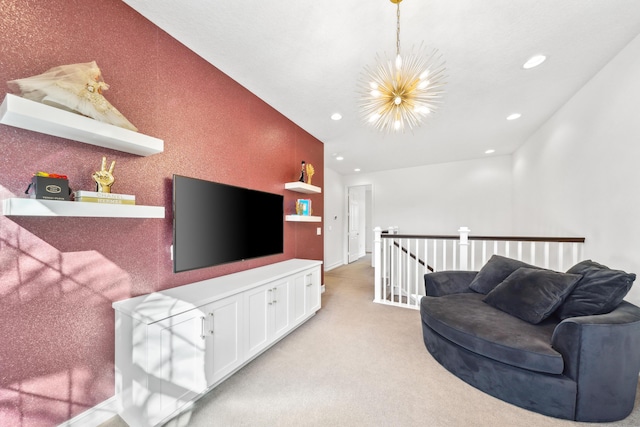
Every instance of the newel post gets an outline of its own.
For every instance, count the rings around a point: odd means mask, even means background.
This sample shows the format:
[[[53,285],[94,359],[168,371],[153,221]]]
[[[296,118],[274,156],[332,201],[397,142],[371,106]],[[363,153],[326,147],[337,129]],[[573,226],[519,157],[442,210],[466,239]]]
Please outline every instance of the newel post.
[[[382,279],[382,269],[381,254],[382,242],[381,235],[382,231],[381,227],[374,227],[374,244],[372,261],[374,265],[374,301],[378,303],[381,299]]]
[[[461,226],[458,231],[460,235],[460,240],[459,244],[460,248],[460,253],[459,270],[468,270],[468,238],[470,230],[467,226]]]

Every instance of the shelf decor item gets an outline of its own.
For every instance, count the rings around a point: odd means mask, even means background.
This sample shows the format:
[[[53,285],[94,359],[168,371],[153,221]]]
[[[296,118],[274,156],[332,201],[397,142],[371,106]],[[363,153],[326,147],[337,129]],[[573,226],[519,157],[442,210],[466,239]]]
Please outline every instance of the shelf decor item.
[[[29,194],[31,198],[49,200],[69,201],[70,197],[70,192],[68,183],[68,179],[66,175],[53,174],[44,172],[36,172],[32,178],[32,180],[24,194]]]
[[[39,75],[8,81],[9,88],[14,92],[25,98],[64,110],[78,113],[96,120],[134,131],[138,131],[136,127],[130,122],[101,94],[110,87],[103,81],[101,71],[95,62],[64,65],[54,67]]]
[[[300,176],[298,181],[303,183],[306,182],[306,164],[304,160],[301,163],[301,167]]]
[[[306,216],[311,215],[311,200],[309,199],[298,199],[296,202],[296,214]]]
[[[315,172],[314,168],[312,164],[307,164],[306,167],[306,171],[307,179],[306,183],[310,185],[311,185],[312,176],[313,176]]]
[[[74,200],[77,202],[90,202],[95,203],[136,205],[135,195],[111,193],[107,193],[92,191],[79,190],[74,193]]]
[[[101,170],[93,173],[92,176],[97,185],[97,192],[102,193],[111,193],[111,187],[115,179],[112,173],[114,169],[115,165],[115,160],[112,162],[108,171],[106,169],[106,157],[103,157],[102,160]]]

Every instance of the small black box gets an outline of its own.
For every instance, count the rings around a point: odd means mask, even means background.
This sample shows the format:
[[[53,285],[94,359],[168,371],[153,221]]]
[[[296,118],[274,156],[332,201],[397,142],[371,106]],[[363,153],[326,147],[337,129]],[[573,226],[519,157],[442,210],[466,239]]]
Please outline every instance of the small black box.
[[[37,176],[32,177],[32,187],[33,193],[31,193],[31,198],[35,197],[36,199],[57,200],[67,201],[70,200],[70,193],[67,179],[56,178]]]

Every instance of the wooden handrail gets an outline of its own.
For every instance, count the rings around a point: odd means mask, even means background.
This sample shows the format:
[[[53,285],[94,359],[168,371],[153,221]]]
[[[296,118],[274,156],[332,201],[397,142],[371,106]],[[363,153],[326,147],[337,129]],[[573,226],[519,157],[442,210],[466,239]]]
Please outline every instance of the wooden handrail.
[[[472,240],[505,241],[518,241],[541,242],[575,243],[585,243],[585,237],[549,237],[527,236],[475,236],[469,235],[467,239]],[[429,239],[437,239],[460,240],[460,235],[421,235],[399,234],[389,234],[383,233],[380,238]]]

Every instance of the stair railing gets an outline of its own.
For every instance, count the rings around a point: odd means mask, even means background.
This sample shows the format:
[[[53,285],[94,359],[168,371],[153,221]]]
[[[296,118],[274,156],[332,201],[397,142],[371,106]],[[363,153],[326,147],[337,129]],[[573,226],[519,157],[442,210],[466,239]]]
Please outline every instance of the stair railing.
[[[585,238],[579,237],[537,237],[515,236],[472,236],[468,227],[460,227],[457,235],[400,235],[397,227],[391,227],[384,231],[377,226],[374,230],[374,249],[372,260],[374,267],[374,302],[418,309],[421,298],[424,294],[424,275],[435,271],[452,270],[479,270],[493,254],[514,258],[544,268],[564,271],[582,259]]]

